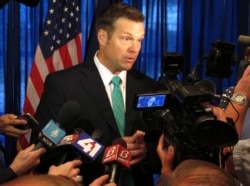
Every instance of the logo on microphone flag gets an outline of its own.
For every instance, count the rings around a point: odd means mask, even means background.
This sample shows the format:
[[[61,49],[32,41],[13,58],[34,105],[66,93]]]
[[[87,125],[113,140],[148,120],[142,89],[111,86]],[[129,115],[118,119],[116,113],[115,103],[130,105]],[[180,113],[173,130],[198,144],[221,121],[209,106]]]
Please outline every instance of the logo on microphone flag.
[[[53,120],[50,120],[48,124],[42,129],[42,133],[48,138],[55,144],[57,144],[63,139],[66,134],[66,132],[59,127]]]
[[[126,149],[126,148],[119,144],[115,144],[117,145],[110,146],[105,149],[102,163],[106,164],[109,163],[118,162],[124,166],[124,167],[128,168],[130,167],[131,155],[130,151]]]
[[[93,160],[95,160],[99,154],[103,151],[104,147],[104,146],[99,143],[92,138],[87,133],[83,132],[84,133],[81,133],[77,141],[72,144],[72,145],[80,151],[81,151],[86,155]]]

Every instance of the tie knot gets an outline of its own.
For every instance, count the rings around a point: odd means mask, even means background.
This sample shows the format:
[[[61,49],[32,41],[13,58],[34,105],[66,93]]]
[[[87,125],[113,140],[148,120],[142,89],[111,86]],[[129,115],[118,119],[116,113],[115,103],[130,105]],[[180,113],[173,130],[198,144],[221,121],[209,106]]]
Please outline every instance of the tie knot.
[[[111,81],[115,86],[116,84],[116,86],[120,84],[121,80],[119,76],[113,76],[112,80]]]

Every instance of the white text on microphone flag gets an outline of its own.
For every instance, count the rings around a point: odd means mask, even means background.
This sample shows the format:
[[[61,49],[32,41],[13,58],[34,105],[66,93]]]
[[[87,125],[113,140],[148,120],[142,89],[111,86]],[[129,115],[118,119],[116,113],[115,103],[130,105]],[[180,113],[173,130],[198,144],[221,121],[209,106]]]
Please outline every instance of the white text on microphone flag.
[[[96,141],[90,136],[87,133],[83,132],[82,132],[78,138],[79,139],[72,144],[72,145],[80,151],[84,153],[86,155],[93,160],[95,160],[99,154],[103,151],[104,147],[104,146],[100,144],[100,143]]]
[[[42,129],[42,133],[50,139],[55,145],[59,143],[61,140],[66,134],[66,132],[59,127],[54,121],[55,120],[50,120],[48,124]]]

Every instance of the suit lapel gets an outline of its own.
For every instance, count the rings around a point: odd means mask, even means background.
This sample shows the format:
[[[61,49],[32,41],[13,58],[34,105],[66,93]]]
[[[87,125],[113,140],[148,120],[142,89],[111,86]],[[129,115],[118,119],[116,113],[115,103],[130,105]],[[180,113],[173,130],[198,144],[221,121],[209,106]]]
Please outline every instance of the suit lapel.
[[[101,114],[104,120],[119,134],[119,131],[114,118],[113,113],[107,94],[100,75],[93,61],[89,63],[85,64],[83,70],[82,69],[83,75],[85,77],[82,78],[81,83],[84,87],[84,88],[88,93],[88,94],[93,101],[97,108],[97,109]]]
[[[134,120],[133,118],[136,118],[136,114],[133,103],[134,97],[136,93],[136,89],[138,85],[136,82],[136,79],[131,75],[130,71],[128,71],[127,76],[126,94],[126,128],[125,134],[130,135],[133,129],[133,125],[135,121]]]

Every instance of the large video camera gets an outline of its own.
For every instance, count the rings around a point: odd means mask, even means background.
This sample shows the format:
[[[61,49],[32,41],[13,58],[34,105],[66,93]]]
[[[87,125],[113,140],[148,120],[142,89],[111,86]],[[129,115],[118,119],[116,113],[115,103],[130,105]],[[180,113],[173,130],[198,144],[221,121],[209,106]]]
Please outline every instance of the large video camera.
[[[141,118],[146,124],[151,131],[154,131],[159,134],[164,133],[165,136],[166,146],[173,145],[175,149],[175,153],[174,166],[178,165],[181,161],[188,159],[199,159],[211,162],[224,167],[224,158],[221,151],[223,147],[232,146],[236,144],[238,140],[238,136],[233,122],[231,118],[227,118],[227,123],[216,119],[212,112],[211,108],[206,105],[211,104],[215,104],[215,99],[219,99],[215,97],[215,86],[213,82],[208,80],[201,80],[196,76],[194,71],[188,76],[187,80],[183,82],[177,79],[177,74],[182,72],[182,64],[184,60],[183,56],[177,53],[165,53],[163,57],[162,66],[164,74],[159,80],[165,89],[158,92],[142,93],[136,95],[135,104],[136,109],[141,110]],[[202,60],[207,59],[207,65],[209,68],[209,74],[218,77],[229,77],[230,69],[228,64],[233,65],[235,60],[233,53],[234,45],[232,44],[219,41],[214,46],[209,56],[201,58]],[[228,71],[222,74],[218,74],[216,63],[218,63],[221,68],[222,61],[227,63],[224,68]],[[221,61],[216,62],[217,58]],[[215,56],[219,54],[219,58]],[[227,61],[223,61],[226,57]]]

